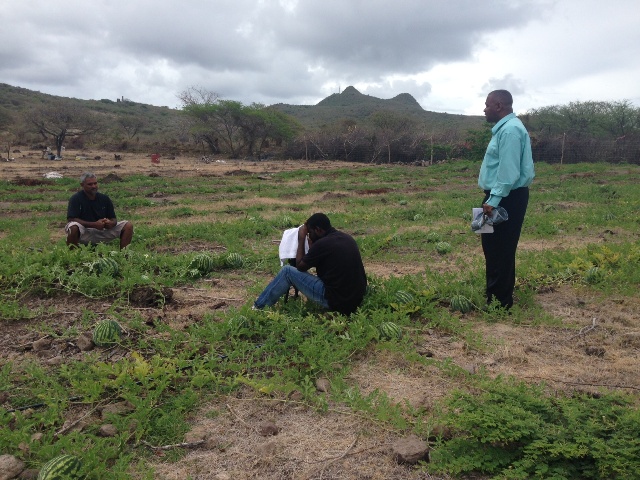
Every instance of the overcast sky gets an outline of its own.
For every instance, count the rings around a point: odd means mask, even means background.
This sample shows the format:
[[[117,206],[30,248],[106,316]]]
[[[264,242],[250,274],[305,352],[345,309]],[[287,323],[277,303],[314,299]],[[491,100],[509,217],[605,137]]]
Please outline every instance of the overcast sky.
[[[362,93],[385,99],[404,93],[410,93],[426,110],[481,116],[487,92],[502,87],[513,92],[515,111],[579,101],[598,100],[612,101],[627,100],[640,107],[640,1],[634,0],[196,0],[0,0],[0,82],[54,95],[87,99],[126,99],[159,106],[180,107],[179,93],[194,85],[217,93],[223,98],[250,103],[312,105],[352,84]]]

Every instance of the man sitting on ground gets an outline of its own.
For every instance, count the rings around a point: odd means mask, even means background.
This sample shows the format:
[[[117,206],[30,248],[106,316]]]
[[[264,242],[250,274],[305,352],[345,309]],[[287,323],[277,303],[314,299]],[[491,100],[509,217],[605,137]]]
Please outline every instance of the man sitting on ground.
[[[98,192],[98,184],[96,175],[86,171],[80,178],[80,184],[82,189],[71,197],[68,204],[67,217],[68,222],[64,229],[67,234],[67,244],[71,248],[77,247],[79,243],[86,245],[91,244],[106,243],[119,238],[121,250],[131,243],[133,232],[133,224],[127,220],[117,221],[113,204],[108,196]]]
[[[291,286],[295,287],[310,300],[329,310],[348,315],[354,312],[361,303],[366,290],[367,282],[365,271],[357,244],[351,236],[332,227],[329,219],[324,213],[315,213],[298,229],[298,247],[296,255],[296,266],[285,265],[260,295],[254,303],[254,308],[259,309],[274,305],[280,297],[288,293]],[[305,255],[305,240],[308,236],[309,250]],[[307,272],[311,267],[315,267],[317,276]]]

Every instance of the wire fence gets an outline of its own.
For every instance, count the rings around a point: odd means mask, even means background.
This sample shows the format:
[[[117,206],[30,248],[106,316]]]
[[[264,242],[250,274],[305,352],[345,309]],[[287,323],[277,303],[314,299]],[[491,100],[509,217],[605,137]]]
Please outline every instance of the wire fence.
[[[478,137],[470,142],[468,138],[454,138],[450,136],[437,138],[418,138],[409,134],[394,142],[382,143],[376,140],[374,136],[362,136],[358,138],[351,138],[338,134],[328,134],[320,135],[313,139],[295,140],[289,144],[284,154],[287,158],[296,158],[308,160],[336,159],[364,163],[399,163],[428,164],[462,158],[481,161],[490,137],[489,131],[487,136]],[[533,156],[535,161],[558,164],[597,162],[640,164],[640,135],[632,135],[616,138],[594,136],[569,133],[561,134],[546,134],[534,133],[531,135]]]
[[[640,164],[640,136],[633,136],[629,135],[616,138],[606,138],[567,133],[562,135],[546,136],[532,136],[532,148],[535,161],[550,163],[566,163],[599,162]]]

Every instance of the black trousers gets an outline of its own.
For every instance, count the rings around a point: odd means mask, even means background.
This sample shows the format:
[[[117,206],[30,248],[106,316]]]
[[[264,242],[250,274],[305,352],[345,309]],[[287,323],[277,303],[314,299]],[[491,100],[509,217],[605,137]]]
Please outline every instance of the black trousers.
[[[502,198],[500,204],[507,212],[509,217],[507,221],[493,227],[495,232],[481,234],[482,246],[485,258],[486,272],[486,291],[487,303],[491,303],[494,299],[498,300],[503,307],[510,308],[513,304],[513,295],[516,277],[515,266],[515,256],[529,200],[529,187],[523,187],[511,191],[507,197]],[[483,203],[489,198],[489,192],[485,190],[485,196]]]

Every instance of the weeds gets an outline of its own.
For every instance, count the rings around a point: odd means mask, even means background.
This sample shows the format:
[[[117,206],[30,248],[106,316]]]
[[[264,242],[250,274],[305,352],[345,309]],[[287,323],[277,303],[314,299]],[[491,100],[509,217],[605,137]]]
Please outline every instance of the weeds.
[[[63,362],[51,366],[29,352],[19,352],[0,366],[0,429],[0,450],[17,455],[35,469],[60,452],[80,454],[87,478],[153,478],[146,468],[148,453],[143,446],[179,443],[189,427],[188,420],[203,401],[244,389],[259,397],[288,399],[295,392],[311,407],[324,410],[336,402],[400,434],[411,431],[427,437],[430,425],[449,424],[455,435],[437,439],[429,470],[457,474],[478,471],[500,478],[638,478],[637,398],[604,392],[600,398],[556,392],[547,387],[469,373],[447,358],[422,358],[415,350],[427,330],[462,343],[468,352],[488,352],[492,341],[477,333],[476,323],[555,326],[559,320],[538,305],[537,293],[562,286],[635,297],[640,280],[640,249],[632,232],[639,205],[634,193],[638,174],[618,175],[615,168],[596,168],[606,184],[584,183],[576,176],[585,166],[565,166],[559,179],[556,166],[540,165],[518,256],[517,305],[508,313],[484,302],[484,265],[478,237],[469,231],[470,209],[481,197],[461,187],[473,184],[478,165],[459,161],[452,170],[443,164],[423,169],[400,167],[341,169],[276,173],[263,183],[247,177],[173,179],[135,176],[109,184],[109,192],[124,216],[137,223],[133,242],[124,252],[106,244],[69,250],[61,237],[51,241],[51,209],[42,202],[50,197],[62,205],[75,182],[66,180],[46,186],[47,194],[31,198],[28,189],[0,182],[0,202],[12,204],[0,226],[0,322],[8,326],[24,321],[35,338],[51,340]],[[349,318],[326,313],[302,301],[281,302],[268,311],[250,311],[248,300],[279,267],[276,244],[283,229],[298,226],[316,209],[326,210],[336,227],[355,235],[368,270],[383,264],[386,275],[369,274],[369,290],[360,309]],[[389,352],[416,368],[430,368],[460,387],[431,411],[393,400],[383,391],[364,392],[348,378],[354,363],[378,352]],[[246,304],[208,312],[180,329],[163,320],[163,288],[200,287],[204,281],[242,277],[247,289]],[[103,318],[114,318],[125,331],[117,345],[79,352],[77,340]],[[41,306],[59,299],[92,299],[109,306],[99,312],[84,307],[65,321],[49,322],[49,315],[64,316],[60,308]],[[158,316],[152,320],[130,304],[140,287],[155,293]],[[575,239],[571,248],[530,249],[531,242],[551,243],[564,235]],[[451,298],[462,294],[472,305],[459,311],[451,308]],[[330,380],[330,395],[318,395],[315,382],[320,377]],[[403,335],[383,336],[379,327],[391,321]],[[72,413],[87,417],[84,428],[68,428]],[[115,426],[117,434],[105,437],[98,432],[104,422]],[[25,226],[16,213],[30,210],[30,224]],[[168,453],[170,461],[182,455],[178,450]],[[30,441],[34,432],[43,434],[39,442]]]
[[[637,462],[640,457],[640,442],[632,432],[640,429],[640,417],[632,399],[623,395],[609,394],[596,397],[581,395],[570,396],[549,394],[544,385],[530,385],[510,379],[482,379],[476,386],[483,392],[475,395],[464,392],[455,392],[446,405],[448,413],[439,420],[452,427],[455,431],[453,439],[440,439],[433,452],[430,470],[455,474],[477,471],[499,478],[511,479],[544,478],[571,479],[638,478]]]

